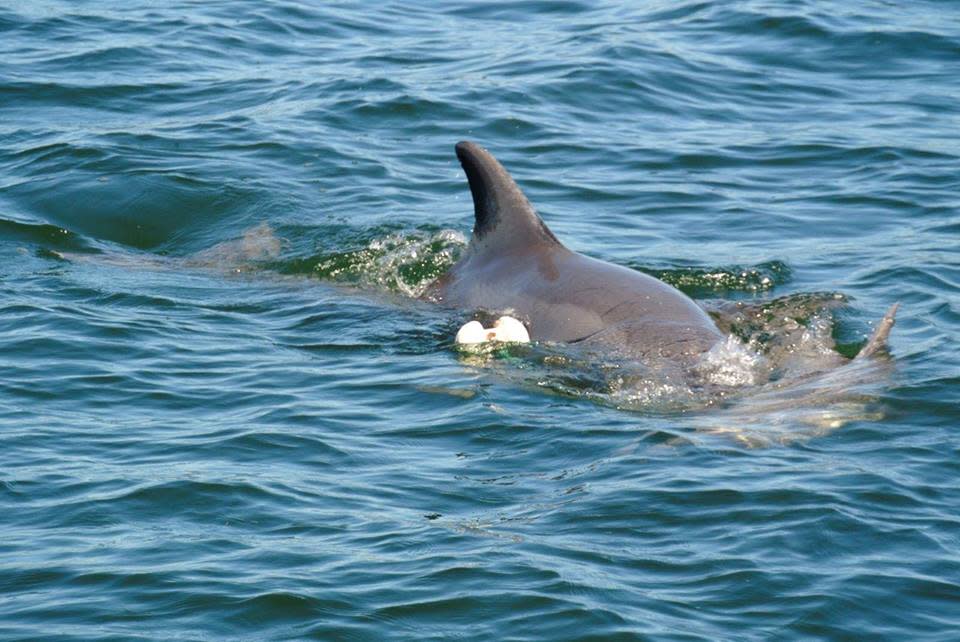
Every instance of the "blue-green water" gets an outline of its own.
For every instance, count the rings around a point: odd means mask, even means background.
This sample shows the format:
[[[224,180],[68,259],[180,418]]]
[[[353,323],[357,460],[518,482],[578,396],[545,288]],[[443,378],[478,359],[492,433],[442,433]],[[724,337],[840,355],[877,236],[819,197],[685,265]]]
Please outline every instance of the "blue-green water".
[[[0,638],[7,640],[163,640],[960,639],[960,5],[947,2],[722,2],[346,4],[275,2],[35,2],[0,4]],[[460,138],[480,141],[511,170],[556,234],[575,250],[662,276],[714,309],[773,301],[748,333],[773,353],[853,354],[889,304],[902,302],[884,374],[836,399],[816,397],[801,410],[745,400],[719,409],[618,389],[607,373],[510,350],[482,357],[457,353],[451,336],[464,320],[414,298],[463,249],[473,205],[452,146]]]

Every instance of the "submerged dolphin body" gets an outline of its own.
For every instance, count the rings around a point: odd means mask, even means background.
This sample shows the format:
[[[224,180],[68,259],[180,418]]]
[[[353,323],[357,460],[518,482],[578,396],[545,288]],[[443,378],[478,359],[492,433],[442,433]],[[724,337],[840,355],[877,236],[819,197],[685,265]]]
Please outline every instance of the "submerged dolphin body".
[[[426,290],[424,297],[449,307],[509,314],[523,320],[533,341],[575,343],[586,349],[638,362],[666,374],[681,374],[697,363],[698,357],[726,338],[708,314],[684,293],[648,275],[573,252],[564,246],[549,230],[506,170],[488,151],[473,142],[458,142],[455,150],[466,174],[474,201],[475,219],[472,238],[464,256]],[[892,307],[859,356],[864,358],[884,349],[897,306]]]
[[[651,365],[665,363],[686,364],[724,338],[708,314],[682,292],[648,275],[573,252],[561,244],[540,218],[510,175],[488,151],[470,141],[456,144],[456,153],[466,173],[474,201],[475,221],[471,242],[464,256],[426,291],[427,298],[455,308],[510,313],[525,322],[533,341],[579,343],[590,349],[604,350]]]

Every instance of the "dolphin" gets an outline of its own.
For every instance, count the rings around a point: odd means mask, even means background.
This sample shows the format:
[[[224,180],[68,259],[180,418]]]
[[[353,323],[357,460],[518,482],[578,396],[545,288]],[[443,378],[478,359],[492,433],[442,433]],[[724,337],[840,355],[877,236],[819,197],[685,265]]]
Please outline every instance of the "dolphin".
[[[477,144],[467,141],[456,144],[456,153],[468,179],[473,198],[475,221],[471,240],[462,258],[428,288],[424,296],[442,305],[462,309],[508,313],[526,323],[532,341],[572,343],[650,364],[670,362],[685,365],[725,338],[708,314],[689,297],[671,286],[648,275],[574,252],[563,245],[545,224],[508,172],[489,152]]]
[[[679,290],[649,275],[574,252],[563,245],[545,224],[508,172],[486,149],[472,142],[465,141],[455,144],[456,153],[466,175],[473,198],[475,220],[471,240],[461,259],[425,290],[424,298],[451,308],[509,314],[524,322],[533,341],[573,344],[658,369],[681,374],[696,364],[699,357],[726,338],[705,310]],[[873,355],[885,346],[897,306],[893,307],[878,327],[861,356]]]

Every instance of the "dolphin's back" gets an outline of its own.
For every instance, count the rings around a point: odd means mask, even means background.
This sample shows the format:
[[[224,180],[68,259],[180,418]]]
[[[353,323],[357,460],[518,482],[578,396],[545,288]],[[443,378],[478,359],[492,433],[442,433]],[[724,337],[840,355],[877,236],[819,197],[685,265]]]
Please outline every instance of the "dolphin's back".
[[[576,342],[587,340],[617,343],[630,342],[628,353],[647,352],[650,343],[671,343],[679,339],[696,340],[697,353],[710,348],[721,336],[710,318],[697,304],[674,288],[650,276],[561,248],[549,252],[539,251],[506,254],[493,261],[480,257],[467,257],[452,269],[435,290],[436,299],[452,307],[509,313],[525,321],[533,341]]]

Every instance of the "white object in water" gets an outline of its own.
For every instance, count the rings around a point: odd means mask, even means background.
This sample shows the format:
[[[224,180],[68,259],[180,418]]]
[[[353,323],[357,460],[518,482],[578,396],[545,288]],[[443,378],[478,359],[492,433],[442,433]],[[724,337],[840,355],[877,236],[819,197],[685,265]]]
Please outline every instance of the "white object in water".
[[[493,332],[484,328],[480,322],[476,321],[470,321],[458,330],[455,340],[457,344],[477,344],[482,343],[488,340],[487,336],[488,332],[493,336]]]
[[[529,334],[523,323],[513,317],[502,316],[494,324],[492,328],[484,328],[479,321],[471,321],[461,327],[456,336],[456,343],[469,345],[483,343],[488,341],[511,342],[519,342],[526,343],[530,341]]]
[[[529,334],[523,323],[517,319],[509,316],[501,316],[494,324],[494,330],[496,334],[495,340],[505,342],[513,342],[526,343],[530,342]]]

